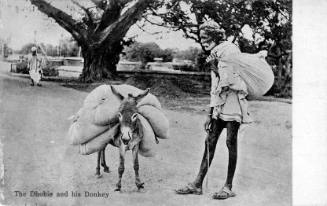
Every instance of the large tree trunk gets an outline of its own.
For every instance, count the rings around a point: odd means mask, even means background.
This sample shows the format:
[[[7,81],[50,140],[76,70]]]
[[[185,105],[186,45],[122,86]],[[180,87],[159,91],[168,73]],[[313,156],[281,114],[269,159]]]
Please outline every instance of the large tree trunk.
[[[91,82],[104,79],[113,79],[117,77],[116,66],[119,60],[119,55],[122,51],[123,47],[121,43],[130,27],[138,21],[146,10],[146,8],[155,0],[139,0],[130,6],[127,4],[133,0],[112,0],[108,1],[92,0],[96,6],[104,12],[99,20],[91,14],[89,10],[80,4],[75,0],[72,2],[84,11],[88,19],[87,21],[74,20],[72,16],[53,6],[46,0],[30,0],[32,4],[36,6],[39,10],[55,20],[58,24],[72,34],[72,35],[82,49],[82,54],[84,58],[84,66],[81,77],[81,80],[85,82]],[[126,11],[122,12],[126,7]]]
[[[102,45],[96,49],[94,48],[82,47],[82,53],[84,60],[84,67],[82,73],[80,77],[81,81],[86,82],[92,82],[104,79],[115,79],[117,76],[116,66],[119,61],[119,56],[122,51],[123,47],[120,41],[112,45]]]

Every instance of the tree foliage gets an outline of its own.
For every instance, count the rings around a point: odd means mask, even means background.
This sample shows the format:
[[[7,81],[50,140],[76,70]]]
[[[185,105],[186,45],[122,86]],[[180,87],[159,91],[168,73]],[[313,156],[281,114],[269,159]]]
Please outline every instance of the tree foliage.
[[[31,48],[34,46],[38,47],[38,52],[41,52],[39,47],[42,47],[47,56],[78,56],[79,52],[79,48],[76,41],[73,40],[75,39],[69,38],[64,38],[66,39],[61,39],[59,45],[57,46],[55,46],[51,44],[40,43],[37,45],[36,45],[33,43],[28,43],[22,46],[22,47],[18,52],[18,53],[23,54],[30,54],[31,52]]]
[[[126,59],[132,61],[141,61],[144,67],[147,62],[150,62],[154,61],[154,58],[162,58],[164,62],[167,62],[172,61],[173,57],[173,50],[171,49],[166,49],[164,50],[160,48],[157,44],[153,42],[145,43],[135,42],[128,47],[124,50],[125,56]]]
[[[196,61],[197,58],[200,53],[202,52],[201,49],[194,47],[189,47],[188,49],[184,50],[179,50],[175,51],[174,57],[181,59],[189,60],[194,61]]]
[[[226,32],[227,36],[231,37],[235,43],[239,44],[241,51],[252,53],[257,52],[262,49],[268,49],[268,60],[274,67],[276,78],[277,87],[275,83],[274,88],[286,96],[291,95],[290,87],[291,81],[291,55],[292,43],[291,39],[292,33],[292,4],[291,0],[268,0],[264,1],[256,0],[231,0],[227,1],[223,0],[173,0],[161,4],[165,8],[165,12],[159,12],[159,10],[150,10],[148,14],[156,17],[160,17],[161,21],[154,22],[150,17],[144,17],[150,22],[154,24],[172,28],[172,29],[183,31],[185,37],[191,39],[200,44],[204,52],[208,53],[202,45],[200,36],[199,27],[206,20],[211,19],[217,22]],[[242,30],[245,26],[249,26],[252,31],[252,40],[248,40]],[[283,59],[289,60],[283,62]],[[284,91],[282,90],[288,88]]]
[[[60,48],[58,50],[60,49],[60,56],[78,56],[79,52],[79,48],[77,42],[72,38],[67,38],[60,40],[59,46]]]

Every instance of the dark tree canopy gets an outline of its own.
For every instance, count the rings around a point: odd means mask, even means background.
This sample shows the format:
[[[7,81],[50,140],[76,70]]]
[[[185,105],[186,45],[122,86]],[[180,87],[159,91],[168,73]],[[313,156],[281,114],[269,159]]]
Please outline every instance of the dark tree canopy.
[[[146,21],[159,25],[171,28],[174,30],[178,30],[183,31],[186,38],[192,39],[198,43],[201,44],[199,32],[199,26],[206,20],[211,19],[217,22],[226,32],[227,36],[234,36],[237,41],[242,35],[242,28],[247,24],[253,31],[253,37],[258,34],[262,36],[264,41],[268,41],[271,40],[275,42],[286,40],[290,41],[292,35],[291,30],[292,26],[291,22],[292,12],[291,8],[292,8],[291,0],[269,0],[265,1],[255,0],[232,0],[228,1],[220,0],[173,0],[166,3],[162,3],[162,7],[165,7],[165,12],[159,12],[153,9],[144,15]],[[154,21],[149,18],[150,15],[160,17],[162,21]],[[290,42],[286,47],[291,48]]]
[[[201,45],[204,52],[207,52],[201,44],[199,26],[205,21],[209,19],[213,20],[219,24],[225,30],[227,35],[231,37],[235,43],[238,43],[242,51],[252,53],[257,52],[262,49],[268,50],[268,61],[274,66],[274,70],[276,77],[276,81],[280,88],[286,88],[285,93],[290,93],[291,75],[291,67],[292,31],[292,0],[268,0],[264,1],[258,0],[174,0],[163,2],[161,6],[165,8],[165,12],[160,12],[151,8],[148,13],[144,15],[145,21],[149,22],[153,24],[171,28],[175,30],[183,31],[185,37],[193,40]],[[253,41],[247,40],[241,30],[246,26],[250,27],[253,32]],[[160,17],[160,21],[154,21],[155,17]]]

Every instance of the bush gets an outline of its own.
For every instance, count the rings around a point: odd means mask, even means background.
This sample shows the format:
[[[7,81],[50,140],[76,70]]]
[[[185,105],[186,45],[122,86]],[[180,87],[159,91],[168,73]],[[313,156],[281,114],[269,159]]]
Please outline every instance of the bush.
[[[56,68],[57,67],[50,63],[47,63],[45,67],[43,69],[42,67],[43,76],[58,76],[59,74],[59,73],[56,69]],[[16,72],[18,73],[29,74],[29,70],[27,61],[24,61],[17,63],[16,68]]]
[[[174,70],[189,71],[196,71],[195,67],[193,65],[183,64],[174,64],[172,65]]]
[[[46,67],[42,69],[43,75],[44,76],[58,76],[59,74],[59,73],[56,69],[56,67],[50,66],[46,66]]]
[[[29,74],[29,72],[28,63],[25,61],[17,63],[16,68],[16,72],[18,73]]]

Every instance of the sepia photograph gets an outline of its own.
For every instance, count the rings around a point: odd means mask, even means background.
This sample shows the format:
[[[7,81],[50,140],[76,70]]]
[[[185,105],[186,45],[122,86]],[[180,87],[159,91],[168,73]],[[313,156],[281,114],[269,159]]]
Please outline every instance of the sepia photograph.
[[[188,205],[268,206],[272,205],[285,206],[293,205],[293,123],[292,119],[293,89],[293,0],[53,0],[0,0],[0,178],[0,205],[44,206],[131,205]]]

